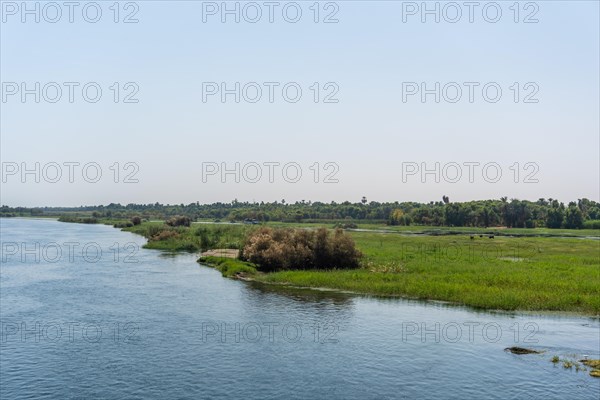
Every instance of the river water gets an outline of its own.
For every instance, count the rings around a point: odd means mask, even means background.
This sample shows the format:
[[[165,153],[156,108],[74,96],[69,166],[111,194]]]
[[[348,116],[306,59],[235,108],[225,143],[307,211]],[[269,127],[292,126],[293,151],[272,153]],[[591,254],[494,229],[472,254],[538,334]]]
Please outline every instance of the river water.
[[[149,399],[186,398],[305,399],[487,398],[510,399],[597,399],[600,393],[600,379],[549,362],[552,356],[575,360],[585,357],[600,358],[600,321],[584,317],[483,312],[441,303],[376,298],[332,292],[280,288],[226,279],[213,269],[198,264],[193,254],[174,255],[141,248],[145,239],[107,226],[68,224],[49,220],[1,219],[2,261],[0,268],[0,399],[50,398],[130,398]],[[503,350],[512,345],[544,350],[541,354],[515,355]]]

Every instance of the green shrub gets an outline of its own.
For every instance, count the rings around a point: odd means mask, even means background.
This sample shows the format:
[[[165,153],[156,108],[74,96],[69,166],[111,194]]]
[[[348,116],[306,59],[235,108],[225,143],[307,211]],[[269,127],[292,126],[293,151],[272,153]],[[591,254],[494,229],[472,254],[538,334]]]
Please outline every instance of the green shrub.
[[[135,225],[131,222],[118,222],[113,225],[114,228],[128,228],[133,226]]]
[[[600,220],[588,220],[583,223],[583,229],[600,229]]]
[[[233,277],[240,274],[247,275],[253,275],[257,272],[255,266],[249,263],[239,260],[223,257],[208,256],[204,257],[199,257],[198,262],[206,264],[215,268],[221,272],[223,276],[228,277]]]
[[[335,229],[357,229],[358,227],[358,225],[352,222],[348,223],[336,223],[334,226]]]
[[[98,222],[97,218],[91,217],[68,216],[67,216],[60,216],[58,219],[59,222],[83,223],[86,224],[94,224],[98,223]]]
[[[219,225],[204,225],[196,228],[193,232],[194,235],[198,237],[199,247],[204,250],[219,248],[228,248],[239,249],[243,245],[245,238],[245,233],[249,228],[245,226],[233,225],[235,226]]]

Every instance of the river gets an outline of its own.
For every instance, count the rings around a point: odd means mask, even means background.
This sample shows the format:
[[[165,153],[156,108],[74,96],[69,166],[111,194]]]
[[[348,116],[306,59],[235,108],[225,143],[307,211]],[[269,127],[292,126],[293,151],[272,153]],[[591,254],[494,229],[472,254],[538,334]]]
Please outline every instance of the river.
[[[520,313],[484,312],[443,303],[379,298],[331,292],[291,289],[225,279],[219,272],[197,263],[194,254],[168,254],[141,248],[146,239],[108,226],[59,223],[55,220],[1,219],[2,261],[0,268],[0,397],[4,399],[137,398],[141,399],[228,398],[263,399],[395,399],[400,398],[597,399],[600,392],[600,379],[590,377],[588,372],[564,368],[549,361],[555,355],[566,359],[600,358],[600,324],[597,319],[565,315],[532,315]],[[503,350],[512,345],[545,351],[541,354],[515,355]]]

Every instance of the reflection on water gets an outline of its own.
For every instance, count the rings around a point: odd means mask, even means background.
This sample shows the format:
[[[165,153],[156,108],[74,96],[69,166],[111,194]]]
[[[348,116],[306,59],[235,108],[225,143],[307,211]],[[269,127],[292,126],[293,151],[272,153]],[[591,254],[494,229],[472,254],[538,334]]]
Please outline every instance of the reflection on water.
[[[268,296],[272,294],[277,294],[302,303],[306,303],[309,307],[313,302],[317,305],[329,305],[350,306],[354,297],[356,297],[349,294],[334,291],[318,290],[313,290],[302,288],[298,288],[287,286],[265,284],[258,282],[248,282],[247,287],[253,289],[258,293],[257,298],[263,298],[263,296]],[[251,294],[253,291],[249,291]]]
[[[66,224],[44,220],[5,219],[1,222],[3,250],[8,242],[46,245],[71,241],[97,244],[102,250],[100,259],[91,263],[90,255],[77,252],[56,262],[36,262],[29,254],[24,263],[18,254],[7,256],[0,266],[0,333],[0,378],[2,398],[245,398],[342,398],[346,399],[417,398],[597,398],[600,382],[584,372],[565,369],[550,362],[552,355],[599,358],[600,323],[597,319],[484,312],[446,304],[361,296],[242,282],[222,278],[218,271],[197,264],[195,254],[168,254],[140,248],[145,239],[107,226]],[[504,352],[504,348],[515,345],[540,349],[544,353],[520,356]],[[125,262],[123,250],[131,242],[139,246],[134,255],[135,262]]]

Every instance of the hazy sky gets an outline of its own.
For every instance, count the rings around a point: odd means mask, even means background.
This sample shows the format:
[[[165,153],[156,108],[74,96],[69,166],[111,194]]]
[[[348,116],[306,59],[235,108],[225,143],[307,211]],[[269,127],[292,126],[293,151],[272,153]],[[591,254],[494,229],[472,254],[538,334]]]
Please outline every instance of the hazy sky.
[[[465,3],[426,2],[429,11],[438,7],[439,15],[422,13],[423,2],[363,1],[309,2],[257,2],[143,1],[115,3],[111,1],[65,3],[27,2],[31,15],[22,11],[22,2],[2,2],[1,53],[2,108],[1,112],[2,204],[13,206],[69,206],[111,203],[176,203],[257,200],[359,201],[362,196],[379,201],[431,201],[447,195],[454,201],[506,197],[524,199],[551,197],[567,201],[583,197],[599,200],[600,141],[599,110],[599,2],[587,1],[494,2]],[[239,183],[234,172],[221,176],[222,166],[234,171],[239,162]],[[22,174],[23,167],[34,171],[39,162],[39,173]],[[423,167],[434,171],[439,162],[439,171],[422,176]],[[237,14],[222,14],[223,6]]]

